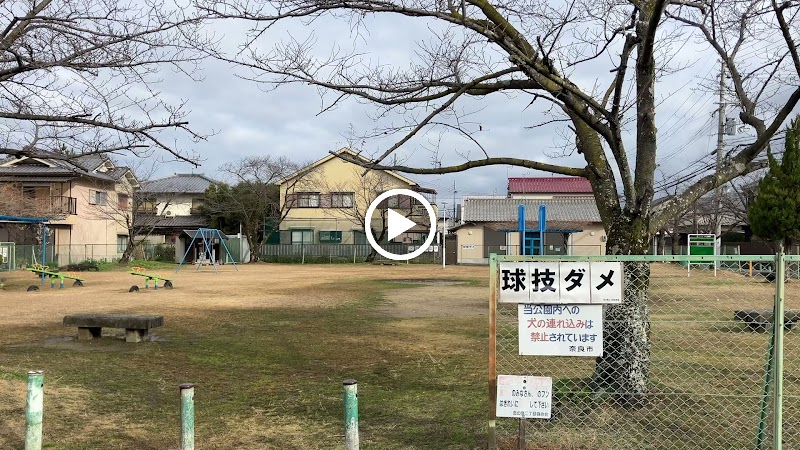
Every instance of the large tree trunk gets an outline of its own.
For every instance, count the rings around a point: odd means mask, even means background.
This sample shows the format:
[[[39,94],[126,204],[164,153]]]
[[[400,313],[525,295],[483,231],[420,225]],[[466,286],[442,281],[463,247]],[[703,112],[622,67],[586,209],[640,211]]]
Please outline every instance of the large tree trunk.
[[[247,239],[250,250],[250,262],[252,263],[260,261],[261,253],[260,243],[257,239],[257,236],[253,236],[249,233],[246,233],[245,235]]]
[[[628,407],[638,406],[644,402],[648,387],[648,377],[650,358],[650,324],[648,304],[648,295],[650,268],[648,263],[640,262],[628,262],[624,264],[625,272],[624,281],[625,287],[623,304],[605,306],[604,317],[604,354],[597,358],[594,379],[595,386],[598,390],[615,392],[621,405]],[[650,237],[646,232],[642,221],[627,221],[623,220],[611,227],[608,234],[607,254],[632,255],[643,255],[647,249]]]

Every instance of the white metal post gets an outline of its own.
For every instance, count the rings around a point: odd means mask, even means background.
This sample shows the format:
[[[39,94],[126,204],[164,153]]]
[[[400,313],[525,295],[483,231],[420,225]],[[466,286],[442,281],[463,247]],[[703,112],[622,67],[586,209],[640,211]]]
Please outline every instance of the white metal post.
[[[442,260],[442,267],[444,270],[446,263],[446,234],[447,230],[446,221],[446,208],[447,202],[442,202],[443,207],[442,210],[442,238],[441,242]]]

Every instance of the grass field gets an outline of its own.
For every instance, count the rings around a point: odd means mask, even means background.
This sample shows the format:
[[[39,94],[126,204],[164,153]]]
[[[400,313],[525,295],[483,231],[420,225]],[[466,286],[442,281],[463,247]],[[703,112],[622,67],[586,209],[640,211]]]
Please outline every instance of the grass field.
[[[86,273],[86,286],[26,293],[23,289],[37,280],[31,273],[1,274],[6,286],[0,295],[0,449],[23,449],[25,376],[27,369],[45,370],[45,445],[58,449],[177,449],[180,382],[196,383],[197,446],[201,449],[327,449],[343,447],[342,380],[358,379],[361,440],[363,449],[472,449],[485,447],[487,399],[488,268],[480,267],[333,265],[261,265],[241,266],[239,273],[224,265],[221,273],[187,267],[174,276],[176,289],[127,293],[129,286],[143,282],[123,271]],[[554,420],[531,424],[529,449],[568,450],[618,448],[735,448],[755,433],[755,412],[768,335],[741,331],[731,321],[733,309],[744,306],[769,307],[772,285],[726,273],[716,279],[699,271],[690,279],[676,266],[654,265],[652,290],[654,403],[643,411],[624,411],[584,388],[581,381],[591,374],[592,360],[583,358],[527,358],[539,375],[552,375],[558,390]],[[75,342],[76,329],[61,326],[63,315],[76,312],[124,312],[163,314],[165,321],[152,342],[128,344],[116,338]],[[787,423],[798,426],[797,343],[793,332],[787,334]],[[499,345],[513,346],[513,317],[501,315]],[[513,448],[507,433],[502,445]]]

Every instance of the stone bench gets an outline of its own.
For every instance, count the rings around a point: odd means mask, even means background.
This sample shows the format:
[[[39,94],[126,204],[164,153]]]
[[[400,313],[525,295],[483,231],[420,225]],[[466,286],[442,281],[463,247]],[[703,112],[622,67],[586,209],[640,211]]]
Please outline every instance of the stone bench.
[[[125,329],[126,342],[140,342],[147,337],[151,328],[163,326],[163,316],[157,315],[143,315],[116,313],[109,314],[91,313],[80,313],[65,316],[63,320],[63,325],[78,327],[78,340],[88,340],[101,337],[101,331],[103,327]]]
[[[744,322],[749,328],[755,331],[766,331],[772,326],[774,314],[773,310],[737,310],[734,314],[734,319]],[[800,311],[792,310],[788,310],[784,312],[784,330],[791,330],[796,323],[800,321]]]

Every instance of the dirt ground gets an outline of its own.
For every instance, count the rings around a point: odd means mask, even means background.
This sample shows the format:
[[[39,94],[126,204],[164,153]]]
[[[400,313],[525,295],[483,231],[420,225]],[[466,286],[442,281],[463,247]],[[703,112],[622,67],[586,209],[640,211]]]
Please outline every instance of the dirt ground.
[[[167,323],[172,317],[206,316],[214,310],[286,307],[327,307],[339,305],[351,300],[347,295],[324,288],[327,284],[349,280],[446,280],[430,285],[408,284],[409,289],[393,289],[385,296],[391,306],[382,309],[386,314],[398,317],[435,317],[449,315],[480,315],[488,312],[488,289],[451,281],[488,277],[488,267],[451,266],[444,269],[427,265],[299,265],[259,264],[239,266],[238,272],[231,265],[221,266],[218,274],[209,266],[196,271],[193,267],[182,268],[177,274],[167,270],[154,270],[157,274],[173,278],[174,289],[145,290],[143,278],[122,271],[102,272],[88,272],[81,274],[86,280],[84,287],[75,287],[67,283],[63,289],[51,289],[48,282],[37,292],[26,292],[27,285],[39,285],[39,279],[29,272],[0,273],[0,278],[5,279],[6,289],[0,291],[0,327],[28,325],[58,327],[64,315],[81,312],[127,312],[161,314]],[[19,343],[21,336],[17,335],[0,335],[0,344]],[[129,288],[136,283],[141,289],[138,293],[128,293]],[[66,328],[63,335],[74,335],[76,330]]]

